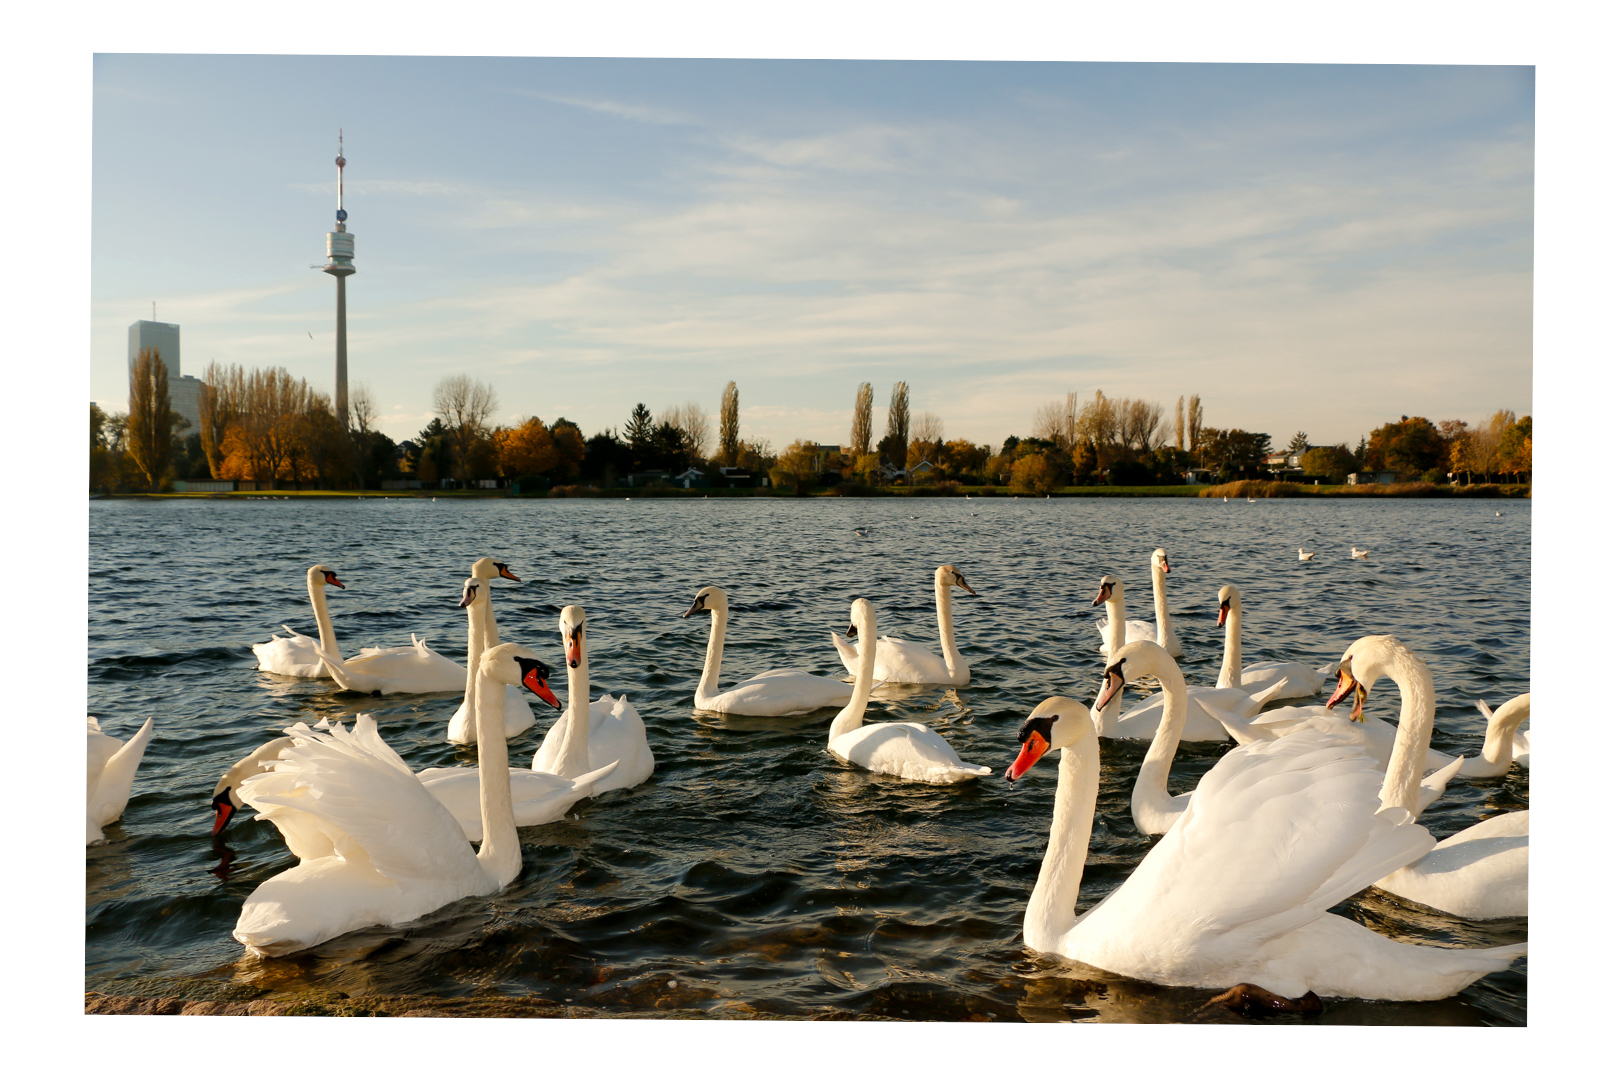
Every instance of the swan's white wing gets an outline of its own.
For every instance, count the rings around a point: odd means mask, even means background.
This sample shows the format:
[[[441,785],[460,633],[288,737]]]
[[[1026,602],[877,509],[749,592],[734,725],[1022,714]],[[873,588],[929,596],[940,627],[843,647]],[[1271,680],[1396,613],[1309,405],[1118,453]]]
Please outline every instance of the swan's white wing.
[[[397,881],[411,879],[452,880],[477,871],[476,859],[453,815],[433,797],[393,750],[380,740],[371,716],[361,713],[350,732],[335,724],[330,734],[316,732],[301,724],[289,730],[300,742],[283,753],[274,770],[247,779],[238,790],[241,798],[280,828],[290,847],[303,860],[333,853],[351,859],[363,856],[381,875]]]
[[[118,746],[118,740],[96,733],[87,735],[92,743],[105,739],[116,745],[115,752],[106,758],[93,787],[87,794],[87,816],[99,826],[110,823],[118,818],[126,807],[130,796],[134,775],[153,733],[153,721],[149,717],[133,738]],[[99,743],[99,749],[106,749],[106,743]]]
[[[850,684],[805,673],[784,671],[768,673],[743,682],[717,695],[705,708],[742,715],[794,715],[822,708],[848,704],[853,689]],[[768,711],[751,712],[756,709]]]
[[[990,774],[991,768],[964,762],[950,745],[934,730],[918,722],[866,724],[834,740],[828,748],[835,756],[874,772],[934,783],[949,783]]]
[[[950,683],[950,673],[943,659],[926,647],[897,638],[885,637],[878,640],[874,669],[874,678],[889,682],[923,684]]]
[[[739,686],[745,683],[765,679],[770,679],[783,677],[800,676],[812,678],[818,678],[808,671],[801,669],[770,669],[756,674],[738,684]]]
[[[1124,884],[1084,917],[1076,930],[1091,940],[1113,934],[1154,955],[1178,952],[1224,956],[1251,950],[1322,915],[1328,908],[1429,850],[1435,840],[1401,808],[1378,811],[1382,773],[1359,748],[1288,737],[1248,744],[1228,753],[1202,778],[1187,809]]]

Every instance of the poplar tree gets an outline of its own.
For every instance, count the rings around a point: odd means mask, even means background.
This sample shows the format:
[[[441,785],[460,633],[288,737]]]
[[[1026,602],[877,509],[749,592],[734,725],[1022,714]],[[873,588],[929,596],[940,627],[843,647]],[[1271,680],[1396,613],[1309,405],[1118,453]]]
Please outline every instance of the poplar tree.
[[[729,381],[722,394],[719,424],[719,446],[718,455],[721,466],[736,467],[739,450],[739,424],[738,419],[739,397],[735,381]]]
[[[908,448],[910,422],[909,409],[909,389],[905,381],[897,381],[892,388],[887,432],[878,449],[895,467],[904,467]]]
[[[851,455],[856,456],[871,453],[871,429],[873,393],[870,382],[862,382],[858,386],[851,432]]]
[[[182,419],[172,408],[169,394],[167,368],[156,348],[146,348],[139,351],[131,376],[128,431],[128,452],[147,480],[150,490],[157,490],[170,460],[175,426]]]
[[[1178,396],[1175,417],[1175,428],[1176,448],[1183,451],[1187,450],[1185,439],[1184,404],[1184,398]]]
[[[1199,395],[1190,395],[1188,402],[1187,420],[1188,452],[1197,455],[1202,443],[1202,420],[1203,414]]]

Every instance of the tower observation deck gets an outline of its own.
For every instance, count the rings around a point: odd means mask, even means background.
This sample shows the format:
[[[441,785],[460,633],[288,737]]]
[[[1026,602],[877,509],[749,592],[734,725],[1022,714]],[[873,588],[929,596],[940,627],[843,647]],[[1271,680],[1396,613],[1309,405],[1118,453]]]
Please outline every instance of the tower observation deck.
[[[336,354],[334,408],[339,419],[346,427],[349,421],[348,406],[346,320],[346,278],[356,272],[353,262],[354,250],[354,237],[346,229],[347,212],[343,207],[343,170],[347,162],[342,151],[342,134],[340,129],[339,154],[335,160],[338,170],[339,202],[334,230],[326,234],[327,263],[320,269],[336,278]]]

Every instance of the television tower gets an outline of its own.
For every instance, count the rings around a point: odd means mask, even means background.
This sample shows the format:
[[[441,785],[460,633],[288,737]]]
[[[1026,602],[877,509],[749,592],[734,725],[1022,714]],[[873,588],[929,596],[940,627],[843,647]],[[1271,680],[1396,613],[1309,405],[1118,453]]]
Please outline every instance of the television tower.
[[[354,252],[354,238],[346,229],[347,212],[343,207],[343,169],[346,163],[342,150],[342,133],[340,128],[339,154],[335,160],[338,170],[339,206],[336,212],[335,230],[326,234],[327,263],[321,269],[336,278],[336,361],[334,407],[341,422],[347,427],[349,422],[348,405],[346,320],[346,278],[357,271],[352,263]]]

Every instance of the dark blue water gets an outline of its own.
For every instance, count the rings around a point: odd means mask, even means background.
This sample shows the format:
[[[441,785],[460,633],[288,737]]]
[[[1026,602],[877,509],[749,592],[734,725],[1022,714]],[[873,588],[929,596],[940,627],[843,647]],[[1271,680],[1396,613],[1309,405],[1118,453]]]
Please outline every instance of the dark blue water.
[[[827,632],[847,626],[853,596],[874,601],[881,631],[936,643],[932,570],[952,561],[980,596],[955,595],[958,642],[972,667],[972,686],[874,701],[867,720],[925,720],[970,761],[1002,770],[1014,757],[1018,725],[1050,693],[1093,699],[1103,666],[1090,602],[1103,572],[1123,579],[1130,616],[1151,619],[1148,555],[1160,545],[1171,555],[1170,597],[1190,682],[1212,684],[1220,659],[1216,590],[1230,582],[1244,592],[1244,657],[1330,662],[1363,633],[1395,633],[1432,666],[1440,705],[1433,744],[1448,753],[1478,752],[1484,724],[1472,701],[1499,702],[1529,689],[1530,503],[1382,500],[957,500],[107,501],[90,506],[89,711],[119,738],[153,715],[157,726],[123,817],[87,855],[86,988],[146,993],[180,978],[353,993],[530,995],[568,1004],[581,1015],[784,1016],[1242,1022],[1194,990],[1158,988],[1035,954],[1022,945],[1022,915],[1047,840],[1056,768],[1044,761],[1015,789],[995,778],[946,788],[876,776],[841,765],[823,751],[832,710],[797,718],[718,717],[692,708],[709,621],[679,618],[701,586],[722,585],[733,603],[721,685],[771,666],[844,676]],[[592,693],[627,693],[645,721],[658,768],[646,785],[577,804],[568,820],[522,830],[524,871],[501,895],[460,901],[407,927],[357,932],[293,958],[250,960],[230,935],[245,896],[293,861],[275,828],[241,813],[221,842],[211,841],[209,793],[225,768],[293,722],[374,713],[384,736],[414,768],[476,762],[444,737],[460,694],[368,698],[257,671],[250,645],[284,623],[314,635],[303,573],[316,561],[333,566],[349,589],[328,591],[341,647],[407,644],[410,631],[464,661],[466,616],[456,607],[469,563],[486,554],[510,563],[524,583],[495,583],[500,633],[562,663],[559,607],[580,603],[590,619]],[[1145,743],[1104,740],[1102,789],[1080,908],[1093,904],[1127,876],[1152,845],[1133,830],[1127,801]],[[1319,1023],[1524,1024],[1526,960],[1442,1003],[1330,1002]],[[1446,945],[1497,945],[1526,938],[1526,920],[1468,924],[1367,892],[1335,910],[1403,940]],[[1456,781],[1421,820],[1438,837],[1528,803],[1528,774],[1516,765],[1504,779]],[[1229,745],[1187,744],[1176,759],[1169,790],[1187,791]],[[512,761],[526,765],[554,713],[513,741]],[[1369,701],[1368,714],[1394,722],[1399,695],[1385,682]],[[1349,560],[1351,544],[1373,550],[1369,561]]]

